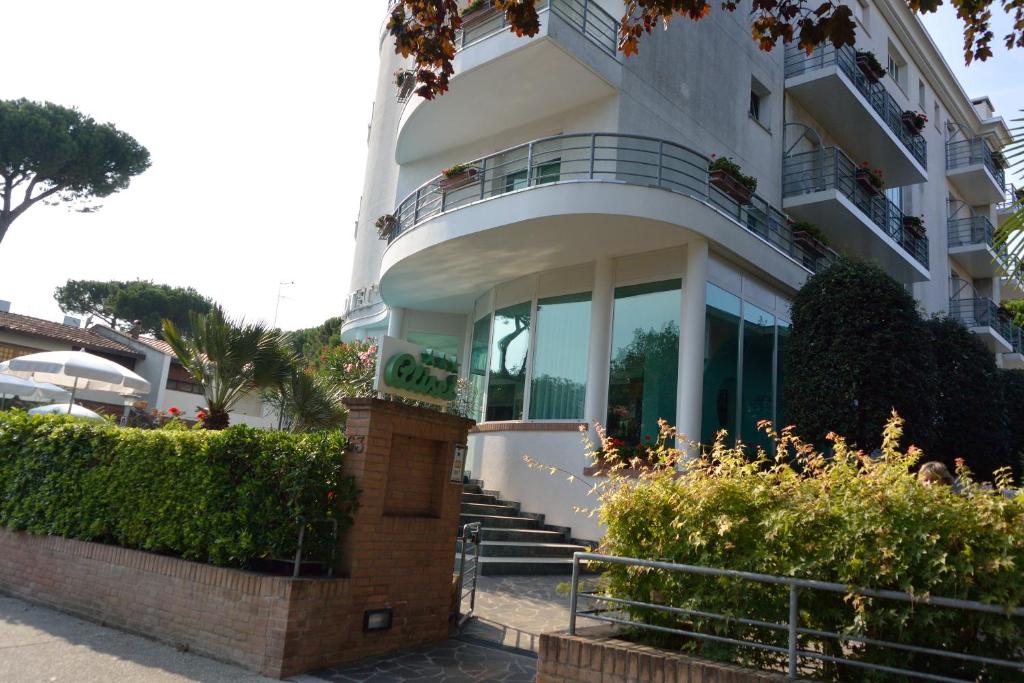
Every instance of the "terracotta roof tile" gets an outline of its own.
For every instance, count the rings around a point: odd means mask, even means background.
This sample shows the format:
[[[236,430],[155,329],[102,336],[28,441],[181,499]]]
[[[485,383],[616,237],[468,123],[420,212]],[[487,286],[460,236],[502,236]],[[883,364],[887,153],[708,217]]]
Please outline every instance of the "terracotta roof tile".
[[[177,356],[169,344],[165,341],[155,338],[141,337],[141,336],[134,340],[139,342],[175,359],[177,359]]]
[[[128,346],[106,338],[92,331],[38,318],[7,312],[0,312],[0,330],[5,330],[28,336],[34,336],[66,342],[73,346],[91,350],[110,352],[136,357],[141,355]]]

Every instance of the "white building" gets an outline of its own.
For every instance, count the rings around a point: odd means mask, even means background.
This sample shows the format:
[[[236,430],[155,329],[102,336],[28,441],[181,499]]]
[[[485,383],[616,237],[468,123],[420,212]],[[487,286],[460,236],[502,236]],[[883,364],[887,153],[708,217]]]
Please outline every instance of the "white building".
[[[382,31],[378,83],[343,336],[347,340],[386,333],[457,355],[479,394],[469,465],[475,477],[583,539],[600,537],[596,522],[571,510],[593,502],[559,478],[526,468],[522,454],[578,474],[586,467],[577,425],[604,422],[612,433],[634,443],[657,432],[656,418],[666,417],[692,438],[708,439],[721,427],[750,442],[758,419],[780,416],[778,351],[787,338],[790,300],[809,275],[834,255],[792,225],[807,220],[821,229],[834,249],[874,261],[911,289],[927,314],[950,311],[983,338],[1004,366],[1024,366],[1020,333],[996,316],[998,301],[1021,288],[1000,280],[990,242],[1004,192],[1003,172],[992,154],[1009,142],[1009,132],[986,98],[970,100],[918,19],[897,0],[857,0],[853,5],[859,27],[857,50],[871,50],[890,73],[876,83],[860,68],[854,49],[822,48],[809,57],[795,47],[763,53],[750,38],[748,15],[717,10],[697,24],[682,19],[642,40],[639,56],[624,58],[614,50],[621,0],[550,0],[542,2],[541,33],[528,40],[505,31],[500,15],[478,15],[461,37],[450,92],[432,101],[398,96],[394,73],[406,66]],[[730,157],[759,182],[749,201],[708,176],[711,155]],[[862,162],[882,171],[890,189],[876,194],[858,169]],[[373,223],[387,213],[396,216],[395,235],[380,240]],[[904,118],[914,111],[930,119],[919,134]],[[468,162],[466,173],[446,179],[440,169]],[[904,217],[923,217],[924,236]]]

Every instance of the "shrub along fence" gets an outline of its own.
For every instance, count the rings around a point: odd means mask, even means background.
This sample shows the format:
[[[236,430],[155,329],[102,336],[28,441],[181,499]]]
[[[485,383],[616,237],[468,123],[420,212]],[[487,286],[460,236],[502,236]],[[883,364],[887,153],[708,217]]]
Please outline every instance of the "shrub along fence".
[[[333,525],[343,531],[349,524],[357,493],[352,478],[342,476],[344,436],[336,432],[301,434],[262,431],[238,425],[223,431],[173,429],[153,430],[128,429],[60,416],[30,416],[19,411],[0,412],[0,524],[11,529],[105,543],[225,566],[263,569],[267,559],[292,559],[296,553],[300,528],[304,527],[303,556],[327,562],[337,544]]]
[[[602,554],[821,581],[847,586],[981,602],[1008,610],[997,614],[941,609],[851,593],[800,592],[798,648],[829,658],[917,671],[958,680],[1020,680],[1021,671],[878,646],[873,641],[886,641],[1003,660],[1024,661],[1024,633],[1020,619],[1012,619],[1007,612],[1024,604],[1024,497],[1011,498],[999,491],[1012,483],[1002,471],[994,488],[975,484],[963,466],[957,488],[920,485],[911,470],[923,455],[915,449],[900,452],[901,421],[894,417],[883,434],[881,455],[875,458],[849,447],[843,439],[831,435],[832,454],[827,458],[786,431],[776,437],[777,452],[753,457],[742,449],[726,448],[721,437],[711,452],[684,464],[682,477],[675,468],[681,456],[662,441],[656,452],[661,462],[637,480],[614,475],[601,487],[600,517],[609,529],[600,549]],[[706,576],[627,564],[606,564],[607,596],[684,610],[672,614],[632,605],[618,607],[634,621],[675,631],[695,631],[726,639],[753,640],[778,649],[768,652],[728,642],[653,633],[633,635],[648,644],[691,652],[704,657],[783,672],[787,670],[788,633],[762,624],[786,624],[791,615],[789,586],[746,581],[733,576]],[[872,673],[840,662],[800,658],[801,673],[825,680],[871,680]]]

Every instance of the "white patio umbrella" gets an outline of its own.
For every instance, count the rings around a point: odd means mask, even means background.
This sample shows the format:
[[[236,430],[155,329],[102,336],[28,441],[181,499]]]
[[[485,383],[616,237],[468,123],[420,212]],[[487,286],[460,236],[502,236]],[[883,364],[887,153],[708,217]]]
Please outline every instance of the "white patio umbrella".
[[[59,400],[68,401],[71,393],[66,390],[51,384],[42,383],[8,374],[0,374],[0,406],[7,395],[16,396],[28,401]]]
[[[123,396],[150,391],[150,383],[139,375],[112,361],[83,351],[50,351],[21,356],[0,364],[0,372],[72,389],[68,410],[73,403],[75,394],[79,389],[83,390],[113,393]]]
[[[103,420],[102,416],[91,410],[77,404],[65,403],[56,403],[30,409],[27,414],[32,415],[59,414],[68,414],[79,417],[96,420]]]

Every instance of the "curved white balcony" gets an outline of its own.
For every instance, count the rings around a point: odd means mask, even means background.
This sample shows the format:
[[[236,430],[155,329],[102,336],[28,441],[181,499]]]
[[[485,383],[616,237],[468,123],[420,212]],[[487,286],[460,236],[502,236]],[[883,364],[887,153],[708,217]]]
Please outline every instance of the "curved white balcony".
[[[743,203],[710,183],[707,157],[670,142],[638,136],[587,133],[545,138],[469,163],[464,175],[453,178],[436,177],[408,196],[395,211],[396,227],[382,261],[380,288],[390,306],[429,305],[436,310],[462,310],[484,288],[532,273],[590,261],[602,256],[621,256],[678,246],[698,236],[710,240],[716,251],[795,291],[812,271],[833,260],[834,252],[795,237],[789,219],[755,194]]]
[[[540,0],[540,33],[530,38],[518,37],[509,31],[502,13],[490,13],[472,23],[459,35],[459,49],[454,60],[454,73],[447,93],[430,101],[414,96],[407,104],[400,121],[395,153],[397,163],[404,164],[499,134],[509,129],[511,123],[521,126],[615,95],[621,75],[621,64],[617,55],[617,22],[593,0]]]
[[[959,191],[964,201],[973,206],[997,204],[1005,200],[1005,173],[1001,164],[1005,163],[992,149],[988,142],[982,138],[972,139],[946,143],[946,156],[947,178]]]

